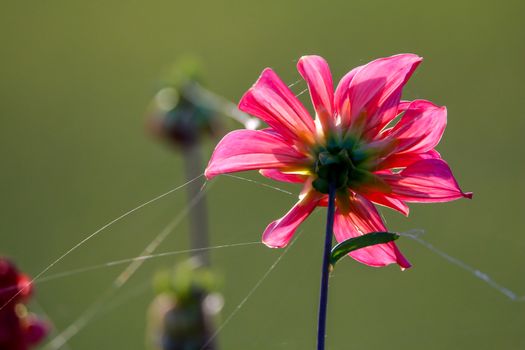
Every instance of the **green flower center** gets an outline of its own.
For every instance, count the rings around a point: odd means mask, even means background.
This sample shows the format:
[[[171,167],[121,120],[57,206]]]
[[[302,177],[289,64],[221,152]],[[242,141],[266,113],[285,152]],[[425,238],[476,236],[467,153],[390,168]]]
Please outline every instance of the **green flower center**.
[[[315,189],[322,193],[328,193],[330,183],[335,182],[337,190],[340,190],[357,186],[366,180],[368,172],[363,165],[368,156],[361,150],[359,150],[358,143],[352,139],[348,139],[340,141],[329,139],[326,146],[320,146],[314,150],[314,157],[313,172],[317,175],[312,184]]]

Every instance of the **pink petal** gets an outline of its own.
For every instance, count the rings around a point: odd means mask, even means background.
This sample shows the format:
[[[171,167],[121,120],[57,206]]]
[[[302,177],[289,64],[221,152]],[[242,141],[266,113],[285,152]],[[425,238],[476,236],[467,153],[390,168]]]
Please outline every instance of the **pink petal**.
[[[325,132],[329,131],[334,124],[333,115],[333,102],[334,98],[333,93],[333,83],[331,73],[327,63],[321,56],[303,56],[298,60],[297,68],[300,73],[307,83],[309,88],[311,98],[318,117]]]
[[[398,113],[402,113],[402,112],[406,111],[412,102],[413,101],[403,100],[399,102],[398,107]]]
[[[363,66],[360,66],[355,68],[345,75],[340,81],[335,91],[334,100],[335,107],[336,113],[341,119],[340,127],[344,130],[346,130],[350,124],[350,102],[348,98],[349,91],[349,87],[352,80],[356,74]]]
[[[271,179],[283,182],[298,183],[303,183],[307,180],[307,176],[295,174],[290,174],[284,173],[277,169],[261,169],[259,171],[262,175]]]
[[[372,232],[382,232],[387,231],[377,210],[372,203],[360,196],[355,196],[350,200],[351,208],[350,212],[346,214],[336,211],[334,226],[334,234],[338,243],[348,239]],[[379,267],[385,266],[396,262],[401,268],[409,268],[411,265],[398,249],[394,242],[384,243],[364,248],[354,251],[349,254],[352,258],[368,266]]]
[[[313,120],[306,109],[285,84],[281,80],[272,69],[266,68],[257,81],[245,94],[239,103],[239,109],[247,113],[257,116],[282,135],[295,141],[312,143],[314,139],[315,127]]]
[[[373,135],[377,133],[397,115],[397,107],[400,101],[402,89],[423,58],[413,54],[401,54],[385,58],[375,60],[362,67],[355,75],[351,81],[349,87],[348,95],[351,112],[351,124],[356,123],[358,118],[364,114],[366,117],[364,130]]]
[[[431,150],[424,153],[409,153],[393,154],[387,157],[383,160],[380,163],[376,168],[376,170],[388,169],[397,168],[404,168],[418,161],[426,159],[441,159],[440,155],[436,150]]]
[[[393,153],[423,153],[432,150],[439,142],[445,129],[447,122],[447,111],[445,107],[439,107],[428,101],[422,100],[416,100],[411,103],[399,121],[393,128],[386,138],[395,141],[396,146]]]
[[[387,175],[383,174],[378,175],[389,184],[392,190],[392,196],[401,200],[411,202],[446,202],[461,198],[472,198],[472,193],[466,193],[462,192],[449,167],[446,162],[440,159],[426,159],[414,163],[406,168],[398,174]]]
[[[307,158],[293,148],[281,137],[265,131],[247,130],[238,130],[229,133],[222,139],[216,147],[205,171],[205,176],[209,179],[221,174],[240,171],[269,168],[280,168],[304,164]]]
[[[319,198],[318,194],[314,192],[310,192],[297,203],[292,208],[285,216],[278,220],[274,221],[268,225],[263,234],[262,242],[270,248],[281,248],[286,246],[290,241],[299,225],[310,215],[317,205]]]
[[[402,201],[380,192],[374,192],[372,193],[362,193],[363,197],[364,197],[374,203],[380,205],[390,208],[399,212],[408,217],[409,211],[409,207]]]

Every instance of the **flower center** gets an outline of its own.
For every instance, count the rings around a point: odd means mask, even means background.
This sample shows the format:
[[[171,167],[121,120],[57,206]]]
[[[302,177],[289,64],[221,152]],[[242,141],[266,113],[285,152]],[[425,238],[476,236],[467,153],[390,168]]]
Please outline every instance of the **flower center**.
[[[314,152],[315,161],[312,169],[316,176],[312,184],[315,189],[322,193],[328,193],[330,183],[335,182],[337,190],[345,189],[356,186],[364,181],[367,175],[367,171],[361,167],[367,155],[363,152],[356,149],[357,143],[352,139],[348,139],[340,141],[329,139],[326,146],[319,146]]]

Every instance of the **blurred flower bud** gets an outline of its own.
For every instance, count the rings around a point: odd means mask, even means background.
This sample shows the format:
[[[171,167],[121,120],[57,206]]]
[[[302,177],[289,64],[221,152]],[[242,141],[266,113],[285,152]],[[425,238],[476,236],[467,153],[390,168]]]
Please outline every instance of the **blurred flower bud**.
[[[155,279],[155,287],[158,294],[150,306],[149,311],[149,342],[154,349],[173,350],[212,350],[216,349],[214,342],[210,341],[210,337],[213,333],[213,316],[217,314],[222,307],[222,297],[217,293],[211,293],[217,288],[218,278],[209,268],[195,265],[196,258],[178,265],[171,271],[164,271],[158,274]]]
[[[212,135],[219,136],[221,127],[219,122],[218,113],[214,105],[210,103],[201,93],[202,89],[202,72],[201,65],[198,59],[187,56],[179,59],[167,73],[151,103],[148,114],[148,125],[151,132],[155,135],[164,139],[177,146],[188,147],[197,143],[202,135]]]
[[[0,349],[17,350],[27,350],[41,342],[48,332],[49,328],[48,324],[38,318],[27,310],[25,303],[28,302],[32,292],[32,288],[29,277],[19,272],[15,265],[5,258],[0,258]]]

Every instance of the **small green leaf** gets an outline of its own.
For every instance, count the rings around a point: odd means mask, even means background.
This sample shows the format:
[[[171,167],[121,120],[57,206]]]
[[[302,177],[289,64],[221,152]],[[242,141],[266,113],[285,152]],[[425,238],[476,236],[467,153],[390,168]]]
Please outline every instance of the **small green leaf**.
[[[378,244],[387,243],[398,239],[399,235],[395,233],[385,232],[373,232],[364,235],[352,238],[338,244],[332,249],[331,253],[330,264],[333,266],[342,258],[352,251],[362,248]]]

